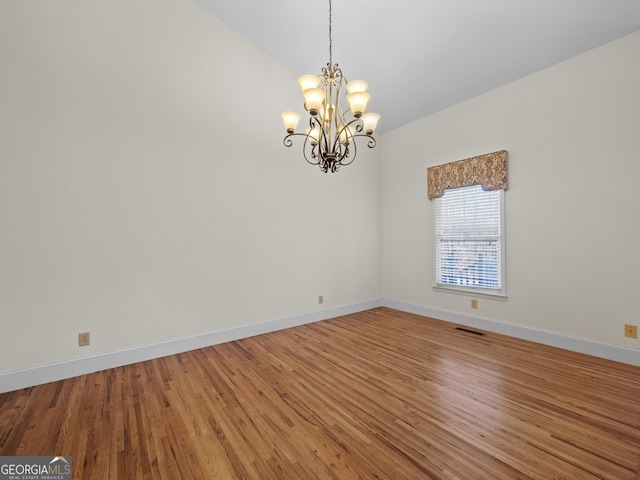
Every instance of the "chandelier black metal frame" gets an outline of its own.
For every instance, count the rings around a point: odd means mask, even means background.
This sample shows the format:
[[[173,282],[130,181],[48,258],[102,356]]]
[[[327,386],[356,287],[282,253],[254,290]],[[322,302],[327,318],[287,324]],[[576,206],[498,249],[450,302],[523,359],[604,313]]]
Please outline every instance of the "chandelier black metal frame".
[[[301,117],[297,112],[289,111],[283,112],[282,116],[287,134],[283,140],[285,146],[290,148],[293,144],[292,136],[304,136],[303,152],[304,158],[309,164],[319,166],[323,172],[337,172],[341,166],[348,165],[355,160],[357,153],[356,137],[367,137],[367,147],[372,148],[376,147],[376,141],[372,134],[381,115],[371,112],[365,112],[370,96],[367,83],[362,80],[347,81],[338,65],[333,63],[332,48],[332,4],[329,0],[329,61],[319,75],[304,75],[298,79],[305,101],[305,109],[309,114],[308,126],[305,133],[294,132]]]

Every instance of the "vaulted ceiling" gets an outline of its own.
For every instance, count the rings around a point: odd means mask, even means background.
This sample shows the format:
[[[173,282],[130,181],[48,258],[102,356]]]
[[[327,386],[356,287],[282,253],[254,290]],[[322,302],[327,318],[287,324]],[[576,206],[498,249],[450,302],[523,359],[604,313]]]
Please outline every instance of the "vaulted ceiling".
[[[333,62],[339,64],[348,79],[365,79],[368,83],[372,98],[369,109],[381,113],[380,131],[387,131],[634,32],[640,30],[640,0],[333,0]],[[329,12],[328,0],[195,0],[217,17],[278,60],[296,74],[318,73],[329,60],[328,20]],[[283,110],[296,109],[299,105],[282,105]]]

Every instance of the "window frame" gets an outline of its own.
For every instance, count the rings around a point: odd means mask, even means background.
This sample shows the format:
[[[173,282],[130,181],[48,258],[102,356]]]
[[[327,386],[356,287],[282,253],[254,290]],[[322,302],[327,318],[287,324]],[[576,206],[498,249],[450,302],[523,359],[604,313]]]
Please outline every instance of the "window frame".
[[[436,219],[438,202],[434,201],[432,209],[433,215],[433,230],[432,234],[433,244],[433,278],[432,289],[435,291],[489,298],[495,299],[506,300],[507,296],[506,267],[505,200],[505,190],[499,188],[499,231],[500,254],[499,259],[500,289],[460,285],[455,285],[438,283],[438,240],[436,228]]]

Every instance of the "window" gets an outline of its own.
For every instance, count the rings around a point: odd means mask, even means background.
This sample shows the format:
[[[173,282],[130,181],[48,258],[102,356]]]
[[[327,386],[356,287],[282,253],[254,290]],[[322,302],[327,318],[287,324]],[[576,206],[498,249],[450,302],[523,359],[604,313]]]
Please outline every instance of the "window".
[[[446,189],[442,196],[434,199],[435,234],[435,288],[439,289],[497,296],[506,296],[504,266],[504,190],[484,191],[480,185]]]

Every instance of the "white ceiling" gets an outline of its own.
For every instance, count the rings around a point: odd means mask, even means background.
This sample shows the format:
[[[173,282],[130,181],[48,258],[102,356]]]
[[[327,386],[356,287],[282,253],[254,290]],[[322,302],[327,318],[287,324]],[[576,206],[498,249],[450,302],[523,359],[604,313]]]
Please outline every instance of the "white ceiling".
[[[640,0],[392,0],[333,0],[333,62],[339,64],[348,79],[363,79],[368,82],[372,100],[368,109],[382,114],[379,131],[387,131],[631,33],[640,30]],[[213,14],[299,75],[310,73],[317,74],[329,60],[328,33],[328,0],[195,0]],[[299,105],[283,105],[281,109],[297,109]]]

